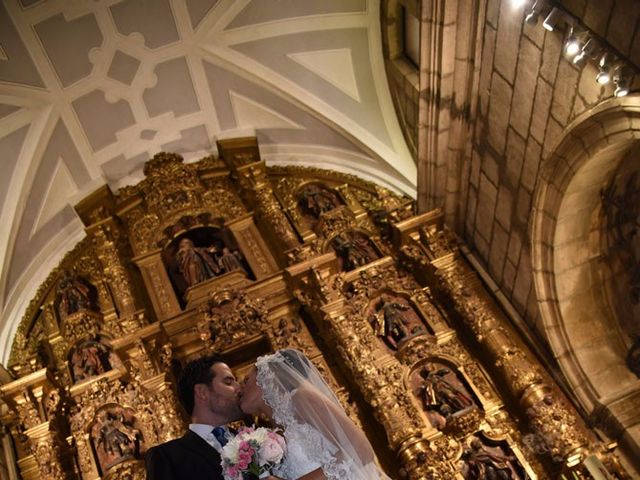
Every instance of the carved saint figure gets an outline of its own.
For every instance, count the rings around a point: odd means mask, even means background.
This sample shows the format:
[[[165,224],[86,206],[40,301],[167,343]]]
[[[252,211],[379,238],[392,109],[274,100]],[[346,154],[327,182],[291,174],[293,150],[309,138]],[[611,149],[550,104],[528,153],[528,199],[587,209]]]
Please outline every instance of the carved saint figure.
[[[421,326],[413,324],[407,313],[411,310],[411,307],[395,300],[384,293],[380,298],[376,306],[376,311],[372,316],[370,320],[378,336],[382,337],[389,346],[396,351],[398,344],[410,336],[424,330]]]
[[[68,271],[65,271],[57,286],[56,297],[58,308],[58,313],[62,319],[81,310],[87,310],[98,311],[96,300],[91,284],[83,278]]]
[[[432,414],[428,416],[436,428],[443,429],[446,425],[447,420],[453,415],[474,406],[474,402],[468,391],[460,384],[452,379],[456,376],[448,367],[442,367],[435,369],[426,364],[419,372],[422,382],[420,389],[420,394],[425,411]]]
[[[195,247],[193,241],[188,238],[184,238],[180,240],[176,258],[181,274],[189,287],[193,286],[217,275],[220,273],[220,268],[214,258],[217,248],[213,246],[207,248]]]
[[[504,453],[500,447],[488,447],[477,438],[473,438],[470,443],[469,447],[463,453],[462,458],[464,462],[463,473],[465,479],[482,480],[520,480],[528,477],[519,474],[516,468],[519,464],[515,456]]]
[[[241,270],[246,272],[242,263],[242,257],[239,251],[236,250],[232,252],[228,247],[224,247],[220,256],[218,259],[218,264],[221,270],[226,273],[236,270]]]
[[[110,353],[107,347],[98,341],[89,341],[83,343],[76,348],[72,355],[70,360],[73,377],[76,382],[101,374],[111,369],[109,358]]]
[[[310,213],[317,218],[319,218],[321,213],[327,212],[336,208],[341,204],[335,193],[328,189],[315,184],[305,186],[300,195],[299,201],[305,211]]]
[[[332,241],[332,245],[336,252],[342,259],[345,270],[349,271],[367,264],[380,257],[371,245],[369,240],[366,236],[350,232],[346,232],[339,235]]]
[[[99,417],[99,422],[94,426],[93,431],[94,440],[100,463],[104,471],[116,464],[128,459],[140,458],[140,446],[142,438],[141,433],[134,425],[134,417],[126,412],[121,407],[117,407],[103,412]]]

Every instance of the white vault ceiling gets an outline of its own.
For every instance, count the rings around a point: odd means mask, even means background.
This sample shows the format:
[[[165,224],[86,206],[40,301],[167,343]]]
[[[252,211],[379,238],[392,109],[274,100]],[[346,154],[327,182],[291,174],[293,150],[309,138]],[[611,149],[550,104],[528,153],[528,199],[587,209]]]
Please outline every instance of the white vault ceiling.
[[[314,166],[351,173],[414,196],[417,172],[400,131],[388,90],[384,69],[380,35],[379,0],[7,0],[0,3],[0,319],[0,359],[6,361],[13,334],[26,307],[41,282],[62,257],[85,233],[71,206],[106,182],[114,189],[141,180],[143,163],[159,151],[175,151],[190,161],[215,151],[215,139],[251,135],[258,136],[262,156],[268,165],[291,164]]]

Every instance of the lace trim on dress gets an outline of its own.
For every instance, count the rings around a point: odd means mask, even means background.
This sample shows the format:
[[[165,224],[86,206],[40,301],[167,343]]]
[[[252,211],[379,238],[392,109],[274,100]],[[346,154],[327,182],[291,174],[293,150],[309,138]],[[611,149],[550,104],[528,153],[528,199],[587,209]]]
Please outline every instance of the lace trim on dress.
[[[321,464],[324,475],[329,480],[342,480],[350,477],[351,468],[354,462],[351,458],[338,462],[335,453],[338,449],[315,428],[311,425],[299,422],[294,415],[293,398],[295,391],[288,392],[281,388],[273,371],[269,368],[268,363],[283,359],[277,358],[280,353],[276,353],[258,358],[256,363],[257,371],[256,381],[263,393],[263,399],[272,410],[274,421],[285,429],[285,436],[289,442],[293,441],[297,443],[297,449],[311,460]],[[284,464],[278,469],[280,474],[290,478],[296,478],[308,472],[296,472],[295,459],[291,464]]]

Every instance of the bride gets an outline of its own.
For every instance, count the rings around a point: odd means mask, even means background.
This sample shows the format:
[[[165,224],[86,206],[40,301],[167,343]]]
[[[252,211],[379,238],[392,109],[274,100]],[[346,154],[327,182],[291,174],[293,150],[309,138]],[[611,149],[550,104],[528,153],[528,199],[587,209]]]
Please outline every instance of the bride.
[[[244,412],[251,415],[263,414],[283,429],[288,451],[284,460],[272,473],[286,480],[390,480],[377,466],[374,452],[363,432],[349,419],[339,402],[318,371],[302,353],[291,349],[285,349],[272,354],[260,357],[245,379],[240,405]]]

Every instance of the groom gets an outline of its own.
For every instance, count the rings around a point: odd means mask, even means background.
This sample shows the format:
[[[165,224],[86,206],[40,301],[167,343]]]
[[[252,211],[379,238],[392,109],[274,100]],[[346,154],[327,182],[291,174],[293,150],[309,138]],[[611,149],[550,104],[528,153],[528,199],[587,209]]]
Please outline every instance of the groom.
[[[184,436],[152,448],[146,454],[147,480],[223,480],[220,453],[222,447],[220,442],[226,443],[224,437],[225,425],[244,416],[239,407],[240,386],[229,367],[218,356],[207,356],[188,363],[184,368],[178,382],[178,395],[180,402],[191,417],[192,423]]]

